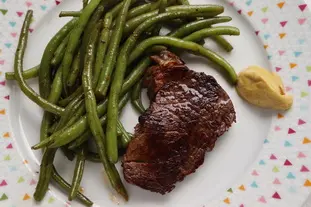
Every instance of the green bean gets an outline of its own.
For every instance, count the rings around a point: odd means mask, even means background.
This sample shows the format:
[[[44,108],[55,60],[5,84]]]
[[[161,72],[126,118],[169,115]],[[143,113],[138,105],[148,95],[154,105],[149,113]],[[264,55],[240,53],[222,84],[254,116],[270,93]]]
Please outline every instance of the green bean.
[[[220,6],[208,5],[194,5],[188,6],[180,5],[178,6],[171,6],[166,8],[166,13],[171,12],[179,12],[186,11],[190,12],[188,13],[183,16],[179,16],[179,18],[182,18],[186,16],[189,17],[194,17],[192,16],[199,17],[197,16],[206,17],[213,17],[223,12],[224,8]],[[131,19],[125,24],[124,33],[125,36],[129,35],[131,32],[141,24],[147,20],[153,19],[154,17],[158,15],[158,10],[154,10],[154,11],[147,13],[141,15]]]
[[[49,150],[49,149],[44,152],[40,169],[40,173],[39,178],[34,196],[35,200],[40,201],[43,199],[48,189],[48,186],[51,178],[53,162],[56,151],[57,150]],[[62,87],[62,71],[58,70],[55,76],[48,99],[51,103],[56,103],[59,99],[61,95]],[[52,119],[52,115],[48,112],[44,112],[44,115],[41,123],[40,132],[40,140],[42,141],[48,138],[48,129],[51,123]]]
[[[137,40],[144,31],[154,24],[166,20],[173,19],[187,15],[200,16],[203,11],[209,11],[215,14],[223,12],[223,7],[217,6],[208,6],[206,7],[192,7],[187,9],[183,11],[173,12],[167,12],[160,14],[153,18],[147,20],[143,23],[138,26],[130,37],[126,41],[123,46],[119,54],[116,66],[115,73],[111,86],[109,95],[108,104],[107,116],[106,137],[107,140],[113,140],[113,147],[114,151],[108,152],[109,157],[114,158],[110,161],[115,161],[116,148],[117,132],[118,108],[119,95],[122,88],[122,84],[127,66],[128,55],[134,47]]]
[[[129,134],[125,129],[123,125],[120,121],[119,119],[117,123],[118,128],[120,131],[122,135],[121,136],[121,140],[120,138],[121,144],[121,146],[126,149],[128,145],[132,138]]]
[[[78,96],[83,93],[83,89],[81,85],[80,87],[77,88],[71,95],[66,98],[59,101],[58,104],[59,105],[63,107],[66,106]]]
[[[141,79],[139,82],[137,82],[133,88],[132,92],[131,101],[132,105],[136,110],[138,112],[141,114],[143,114],[145,111],[145,109],[142,103],[141,97],[142,83],[143,83]]]
[[[240,31],[237,28],[229,26],[220,26],[218,27],[208,28],[197,31],[191,34],[184,38],[183,39],[183,40],[188,41],[193,41],[195,42],[201,39],[212,36],[225,35],[240,35]]]
[[[70,184],[62,178],[56,170],[54,166],[53,165],[53,169],[52,176],[53,180],[64,189],[69,192],[71,188],[72,188]],[[91,201],[85,196],[81,193],[79,191],[77,194],[77,199],[81,201],[81,202],[87,206],[92,206],[93,204],[93,202]]]
[[[83,6],[83,10],[88,4],[88,0],[82,0]]]
[[[52,66],[54,66],[54,67],[59,65],[62,61],[65,53],[69,38],[70,34],[69,33],[66,37],[61,43],[56,50],[54,54],[54,56],[51,61]]]
[[[78,138],[71,143],[69,147],[70,149],[74,149],[78,147],[88,140],[88,138],[92,136],[92,134],[90,130],[88,129]],[[129,99],[129,93],[125,95],[121,98],[119,105],[119,111],[123,111],[122,110],[125,106],[127,103]],[[106,123],[106,116],[102,116],[100,119],[100,122],[103,127]]]
[[[225,51],[230,52],[233,50],[233,46],[224,38],[221,36],[215,36],[211,38],[214,39],[216,43],[218,43]]]
[[[186,24],[174,31],[168,34],[168,36],[172,36],[178,38],[183,37],[192,33],[199,30],[209,27],[214,24],[228,22],[232,20],[232,18],[230,17],[225,16],[222,16],[218,17],[214,17],[209,19],[197,20]]]
[[[30,19],[32,18],[32,12],[30,9],[27,13],[23,26],[20,37],[18,45],[16,52],[14,64],[14,69],[15,77],[21,89],[25,95],[33,101],[44,109],[52,113],[59,115],[63,113],[64,109],[53,104],[44,99],[40,96],[31,88],[28,85],[25,81],[22,76],[23,66],[23,60],[28,38],[28,31],[30,23]]]
[[[40,65],[36,65],[38,66],[34,66],[34,67],[22,72],[22,76],[24,80],[30,79],[34,78],[38,76],[38,73]],[[6,80],[15,80],[15,73],[13,72],[6,72],[5,75]]]
[[[97,27],[100,29],[102,25],[101,20],[105,10],[104,6],[100,5],[97,8],[94,13],[91,17],[85,29],[80,50],[81,54],[80,61],[81,68],[83,68],[85,59],[86,48],[87,48],[89,42],[90,36],[92,33],[95,27]],[[69,87],[69,84],[68,85]]]
[[[89,45],[87,49],[87,54],[85,58],[85,63],[82,78],[82,83],[84,91],[85,97],[85,102],[87,114],[87,119],[95,141],[97,148],[99,154],[107,175],[112,186],[117,192],[127,200],[128,196],[125,188],[122,182],[118,173],[115,169],[115,166],[109,162],[107,158],[106,151],[104,143],[105,138],[103,129],[102,129],[100,121],[97,114],[96,105],[96,99],[92,87],[92,69],[95,57],[95,45],[97,41],[98,35],[98,31],[94,31],[91,37]],[[128,7],[131,0],[127,0],[123,7]]]
[[[47,46],[43,54],[40,65],[39,74],[39,90],[40,94],[43,98],[47,98],[50,92],[51,80],[51,66],[52,68],[51,61],[55,52],[60,44],[61,44],[63,40],[73,28],[76,24],[78,20],[74,19],[69,22],[62,28],[59,31],[50,41]]]
[[[104,98],[105,97],[109,87],[110,83],[111,76],[116,62],[117,54],[122,36],[125,23],[129,7],[131,3],[131,0],[125,0],[123,7],[120,12],[117,22],[115,30],[112,33],[111,38],[106,57],[105,58],[104,64],[103,68],[104,68],[100,74],[99,80],[95,91],[96,95],[96,96]],[[111,161],[114,160],[115,162],[118,157],[117,154],[113,157],[111,157],[112,155],[112,151],[110,150],[116,151],[111,145],[115,146],[114,147],[118,144],[112,140],[111,144],[109,140],[107,144],[108,145],[107,150],[108,156]]]
[[[86,155],[86,147],[83,147],[78,153],[75,167],[74,174],[72,181],[72,187],[70,193],[68,197],[68,200],[71,201],[76,197],[79,191],[80,184],[82,180],[84,170]]]
[[[80,17],[80,16],[82,12],[80,11],[61,11],[59,15],[59,17]]]
[[[78,21],[75,27],[71,33],[69,39],[65,54],[62,62],[63,78],[64,85],[66,85],[68,76],[69,74],[71,65],[73,60],[73,56],[76,51],[81,35],[83,32],[87,24],[89,19],[91,16],[93,12],[97,7],[101,1],[102,0],[91,0],[90,2],[83,11],[81,15],[78,20]],[[66,91],[66,86],[64,88]]]
[[[128,12],[128,14],[127,19],[130,19],[138,16],[152,11],[158,8],[160,5],[161,0],[158,0],[158,1],[150,3],[147,3],[140,6],[135,7]]]
[[[110,29],[112,21],[112,15],[109,11],[105,16],[104,20],[103,29],[101,33],[98,49],[96,57],[95,67],[93,75],[93,88],[97,86],[98,79],[101,72],[104,68],[103,67],[103,61],[105,57],[107,48],[109,42],[110,34]]]
[[[116,16],[120,13],[120,11],[122,8],[124,4],[124,1],[121,2],[113,8],[110,10],[110,12],[112,16],[113,19],[117,17]]]
[[[68,77],[67,86],[71,87],[75,85],[77,79],[80,72],[80,57],[81,55],[80,50],[76,55],[73,61],[71,72]]]
[[[205,48],[198,44],[188,41],[187,41],[172,37],[162,37],[158,36],[160,37],[153,37],[146,40],[145,40],[138,45],[131,54],[130,60],[134,60],[138,57],[148,48],[154,45],[166,45],[171,46],[190,51],[198,55],[205,57],[223,68],[228,74],[230,78],[232,83],[235,84],[237,80],[237,76],[235,71],[233,67],[223,58],[217,54]],[[108,105],[108,114],[109,112],[109,103]]]

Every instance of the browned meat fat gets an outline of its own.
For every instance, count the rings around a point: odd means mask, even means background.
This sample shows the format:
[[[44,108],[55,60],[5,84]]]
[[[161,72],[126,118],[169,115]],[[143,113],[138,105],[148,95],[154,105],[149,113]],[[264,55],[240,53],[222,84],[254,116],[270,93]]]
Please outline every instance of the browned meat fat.
[[[236,118],[233,105],[228,95],[221,87],[212,76],[205,75],[204,73],[198,73],[188,69],[178,57],[168,51],[164,51],[158,56],[152,57],[158,65],[149,68],[145,84],[148,89],[149,95],[153,101],[148,109],[139,119],[139,123],[135,128],[135,133],[134,138],[130,143],[124,157],[123,166],[124,176],[127,182],[134,184],[148,190],[164,194],[171,191],[174,188],[177,181],[182,181],[184,177],[192,173],[204,162],[204,158],[206,151],[212,150],[218,137],[228,130]]]

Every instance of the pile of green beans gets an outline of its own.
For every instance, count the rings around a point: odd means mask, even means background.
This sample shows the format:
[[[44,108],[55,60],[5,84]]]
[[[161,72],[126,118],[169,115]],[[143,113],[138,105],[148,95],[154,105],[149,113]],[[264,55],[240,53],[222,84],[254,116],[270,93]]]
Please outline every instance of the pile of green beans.
[[[217,16],[225,10],[221,5],[190,5],[187,0],[160,0],[149,2],[142,0],[82,0],[83,8],[79,11],[64,11],[59,15],[73,17],[67,24],[60,29],[47,45],[42,57],[40,64],[30,69],[23,71],[23,60],[28,38],[28,32],[32,16],[32,10],[28,11],[22,28],[14,64],[14,72],[6,73],[6,80],[15,80],[24,94],[44,110],[40,133],[40,142],[31,149],[42,149],[43,154],[40,170],[39,180],[34,195],[35,200],[42,201],[48,189],[50,181],[54,180],[60,187],[67,191],[69,200],[77,199],[88,207],[94,203],[78,191],[82,180],[85,162],[90,161],[102,163],[111,185],[124,199],[128,201],[128,195],[114,164],[119,160],[119,149],[126,149],[134,135],[126,131],[120,119],[120,115],[123,109],[129,101],[140,115],[146,110],[142,103],[141,96],[145,71],[152,63],[149,55],[168,49],[180,54],[180,49],[206,58],[224,70],[232,84],[236,84],[237,76],[233,68],[225,59],[202,44],[205,38],[211,38],[229,53],[234,48],[222,35],[240,35],[239,29],[231,26],[214,26],[215,24],[229,22],[232,18],[225,16]],[[57,172],[54,166],[54,157],[58,149],[63,150],[70,161],[76,156],[76,163],[71,184],[64,180]],[[38,95],[27,83],[26,80],[38,77],[40,91]],[[173,22],[180,26],[172,29],[166,36],[160,36],[160,30]],[[88,141],[95,141],[97,153],[93,153],[89,148]]]

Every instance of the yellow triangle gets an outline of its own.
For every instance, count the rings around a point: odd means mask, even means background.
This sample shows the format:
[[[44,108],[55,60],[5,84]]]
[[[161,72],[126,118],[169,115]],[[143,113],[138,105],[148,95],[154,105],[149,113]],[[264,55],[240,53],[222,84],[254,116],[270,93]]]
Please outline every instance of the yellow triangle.
[[[30,196],[26,193],[23,198],[23,200],[27,200],[30,199]]]
[[[280,39],[283,39],[286,35],[286,33],[280,33],[279,35]]]
[[[5,138],[9,138],[10,136],[9,132],[7,132],[2,136]]]
[[[245,191],[245,189],[244,185],[242,185],[238,188],[242,191]]]
[[[311,140],[306,137],[304,137],[303,144],[307,144],[311,143]]]
[[[230,204],[230,202],[229,198],[226,198],[224,201],[225,203]]]
[[[249,11],[247,14],[250,16],[254,15],[253,14],[253,11]]]
[[[267,49],[268,47],[268,45],[264,45],[264,49]]]
[[[28,160],[24,160],[23,163],[24,164],[28,164]]]
[[[6,112],[5,109],[1,109],[3,110],[0,110],[0,114],[5,115]]]
[[[304,184],[305,187],[311,187],[311,181],[307,179]]]
[[[296,67],[298,65],[294,63],[290,63],[290,68],[292,69]]]
[[[285,3],[286,2],[281,2],[276,5],[281,9],[282,9]]]

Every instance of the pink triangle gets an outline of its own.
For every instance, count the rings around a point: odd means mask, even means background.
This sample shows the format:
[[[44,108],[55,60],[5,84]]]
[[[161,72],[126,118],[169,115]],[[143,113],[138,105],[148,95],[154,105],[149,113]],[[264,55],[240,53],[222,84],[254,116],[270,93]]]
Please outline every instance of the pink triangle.
[[[280,183],[279,179],[276,178],[273,182],[273,184],[281,184],[281,181]]]
[[[62,2],[56,0],[55,1],[56,5],[58,5]]]
[[[284,163],[285,166],[291,166],[292,164],[290,161],[286,159],[286,161]]]
[[[11,143],[5,148],[10,149],[14,148],[13,147]]]
[[[304,153],[300,152],[298,154],[298,158],[305,158],[306,156]]]
[[[278,50],[279,55],[281,55],[281,56],[286,52],[284,50],[280,50],[279,52]]]
[[[26,4],[27,8],[28,7],[32,6],[32,2],[27,1]]]
[[[276,192],[272,195],[272,198],[279,199],[281,199],[280,195]]]
[[[8,95],[4,97],[5,99],[10,100],[10,96]]]
[[[36,183],[36,182],[33,178],[30,182],[30,185],[35,185]]]
[[[257,37],[260,31],[255,31],[255,35],[256,33]]]
[[[17,35],[17,33],[11,33],[11,36],[15,38]]]
[[[300,10],[303,12],[307,6],[307,4],[301,4],[303,5],[299,5]]]
[[[257,200],[262,203],[266,203],[266,201],[264,197],[262,196]]]
[[[285,87],[285,88],[287,92],[292,90],[292,88],[290,87]]]
[[[287,23],[287,21],[284,21],[280,22],[281,26],[284,27]]]
[[[271,160],[276,160],[277,159],[275,155],[273,153],[270,157]]]
[[[298,22],[301,26],[302,25],[305,23],[306,19],[307,18],[300,18],[299,20],[298,18]]]
[[[20,17],[25,13],[22,12],[16,12],[19,17]]]
[[[258,176],[259,175],[256,170],[253,170],[252,175],[254,176]]]
[[[309,172],[309,169],[305,166],[303,164],[300,170],[300,172]]]
[[[4,60],[0,60],[0,65],[4,65],[5,60],[4,62]]]
[[[6,84],[6,82],[5,81],[1,81],[0,84],[1,85],[5,86]]]
[[[29,31],[31,33],[35,30],[30,28]]]
[[[242,12],[242,10],[238,10],[238,13],[241,14]]]
[[[282,129],[278,126],[277,126],[273,129],[276,131],[280,131]]]
[[[311,86],[311,80],[308,80],[308,86]]]
[[[266,24],[268,22],[268,18],[264,18],[260,21],[262,21],[262,23]]]
[[[231,6],[234,6],[234,2],[229,2],[230,7]]]
[[[242,204],[238,207],[244,207],[244,205]]]
[[[298,125],[302,125],[306,123],[304,120],[300,119],[298,121]]]
[[[293,134],[297,132],[291,128],[288,129],[288,134]]]
[[[283,68],[278,67],[274,68],[276,69],[276,72],[278,72]]]
[[[3,180],[0,184],[0,186],[6,186],[7,184],[5,180]]]

